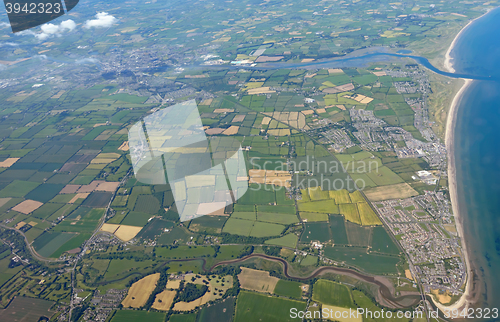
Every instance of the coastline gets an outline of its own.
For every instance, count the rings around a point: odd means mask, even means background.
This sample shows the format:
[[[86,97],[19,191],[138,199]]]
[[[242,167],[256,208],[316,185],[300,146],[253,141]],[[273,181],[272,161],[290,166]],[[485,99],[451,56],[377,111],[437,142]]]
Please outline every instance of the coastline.
[[[468,306],[468,298],[470,294],[472,282],[471,277],[472,279],[470,260],[467,249],[467,244],[465,240],[464,232],[461,220],[462,220],[458,203],[456,173],[454,149],[456,120],[458,112],[458,106],[465,91],[471,85],[473,81],[466,78],[464,83],[453,99],[447,118],[445,138],[445,144],[447,149],[448,161],[448,181],[450,197],[458,235],[460,237],[462,245],[462,251],[466,267],[466,275],[465,290],[460,299],[451,305],[444,305],[436,301],[432,298],[434,303],[440,310],[444,311],[444,309],[450,310],[455,309],[460,309]]]
[[[453,99],[447,117],[445,131],[445,143],[447,151],[448,161],[448,183],[451,202],[458,236],[461,240],[463,254],[466,267],[466,274],[465,289],[460,299],[451,305],[445,305],[438,302],[431,296],[433,302],[441,311],[448,310],[467,308],[469,304],[469,296],[471,292],[472,284],[472,273],[470,259],[469,257],[462,224],[462,219],[458,202],[456,171],[455,156],[455,148],[454,150],[456,122],[458,111],[458,106],[465,92],[474,81],[470,79],[463,79],[464,83]],[[452,61],[451,52],[454,48],[459,38],[462,34],[473,22],[487,14],[489,11],[484,14],[470,21],[456,36],[445,54],[445,60],[444,65],[448,72],[455,73]]]
[[[478,19],[482,18],[485,15],[491,11],[489,9],[486,13],[470,21],[469,22],[466,26],[461,29],[452,42],[445,55],[445,59],[444,66],[447,71],[451,73],[455,73],[456,72],[453,66],[451,55],[451,52],[455,46],[457,41],[462,34],[472,23]],[[457,92],[457,94],[455,97],[459,94]],[[453,102],[452,104],[452,109],[453,107]]]

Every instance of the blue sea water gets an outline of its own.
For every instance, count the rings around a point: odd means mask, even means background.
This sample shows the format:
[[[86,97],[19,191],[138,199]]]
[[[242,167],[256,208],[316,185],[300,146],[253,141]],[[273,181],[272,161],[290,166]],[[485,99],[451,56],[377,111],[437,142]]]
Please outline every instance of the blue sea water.
[[[467,243],[471,261],[479,277],[482,296],[479,307],[500,308],[500,244],[500,81],[475,80],[465,92],[458,106],[457,120],[455,134],[455,155],[457,171],[457,187],[459,203],[463,219],[465,239]],[[472,23],[460,36],[451,54],[457,73],[491,76],[498,79],[500,74],[500,7]]]

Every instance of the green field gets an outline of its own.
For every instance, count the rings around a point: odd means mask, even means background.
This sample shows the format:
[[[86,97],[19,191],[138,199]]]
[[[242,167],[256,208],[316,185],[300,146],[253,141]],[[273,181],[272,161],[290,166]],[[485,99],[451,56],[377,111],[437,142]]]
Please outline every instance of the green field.
[[[282,233],[285,227],[282,225],[270,223],[260,222],[255,222],[252,229],[250,233],[250,236],[257,237],[269,237],[279,235]]]
[[[138,261],[131,259],[112,259],[104,276],[104,279],[107,280],[115,279],[122,275],[125,275],[133,271],[141,272],[139,273],[144,274],[144,268],[153,266],[154,262],[150,260]]]
[[[53,184],[45,183],[38,186],[34,189],[27,193],[25,197],[26,199],[30,199],[38,201],[45,203],[54,198],[65,185],[63,184]]]
[[[397,255],[400,253],[400,249],[397,246],[393,240],[386,231],[384,227],[374,227],[373,229],[371,246],[373,251],[384,253]]]
[[[294,214],[271,213],[263,213],[259,212],[258,214],[257,212],[257,220],[259,221],[273,223],[283,224],[287,225],[299,222],[299,221],[296,215]]]
[[[345,227],[348,237],[349,245],[358,246],[368,247],[371,241],[372,227],[365,227],[349,222],[345,222]]]
[[[320,279],[314,284],[313,289],[313,294],[312,298],[313,300],[324,304],[342,307],[345,308],[356,308],[351,297],[351,294],[347,286],[336,283],[328,280]]]
[[[234,311],[236,299],[234,298],[226,298],[223,302],[214,304],[204,308],[199,312],[197,321],[200,322],[225,321],[231,321]]]
[[[53,306],[54,302],[49,301],[40,299],[24,297],[16,297],[9,305],[5,310],[0,310],[0,321],[37,321],[42,316],[50,317],[56,312],[48,310]]]
[[[274,290],[274,294],[293,298],[297,299],[301,299],[302,295],[301,283],[293,281],[283,280],[279,280]]]
[[[316,222],[318,223],[306,223],[305,228],[300,239],[300,243],[309,243],[312,241],[328,242],[332,237],[328,225],[324,223]]]
[[[298,241],[298,237],[294,234],[287,234],[285,236],[273,239],[266,240],[265,243],[266,244],[281,246],[293,248],[295,247]]]
[[[209,246],[180,246],[170,249],[167,247],[155,247],[154,251],[157,257],[168,258],[170,259],[187,258],[204,257],[213,256],[214,252],[213,247]]]
[[[341,244],[343,245],[348,244],[348,237],[346,231],[345,225],[346,223],[343,216],[339,215],[332,215],[330,216],[329,217],[329,227],[333,238],[333,242],[336,244]]]
[[[221,245],[218,252],[217,257],[216,255],[217,260],[223,260],[234,259],[238,257],[238,256],[246,246],[242,245]]]
[[[34,189],[40,185],[39,183],[18,180],[14,180],[14,181],[1,190],[0,191],[0,198],[9,197],[22,197],[24,196]]]
[[[171,322],[196,322],[197,320],[197,314],[195,313],[186,313],[184,314],[175,314],[171,315],[168,321]]]
[[[374,253],[367,253],[367,248],[351,247],[330,247],[328,246],[323,250],[326,257],[336,261],[344,262],[349,265],[355,266],[368,273],[375,274],[392,274],[397,273],[396,265],[401,261],[401,257],[381,255]]]
[[[151,195],[139,195],[136,202],[134,207],[134,211],[146,213],[156,215],[160,208],[160,203],[157,198]]]
[[[324,213],[320,213],[304,212],[300,212],[300,216],[303,221],[312,222],[328,221],[328,214]]]
[[[77,235],[71,233],[51,232],[46,232],[41,235],[34,241],[33,246],[37,252],[39,254],[44,257],[49,257],[57,251],[63,245]]]
[[[226,222],[224,226],[222,231],[227,233],[241,235],[245,236],[249,236],[254,224],[255,223],[251,221],[234,218],[229,218]]]
[[[300,263],[301,266],[307,266],[316,265],[318,262],[318,257],[316,256],[311,255],[307,255]]]
[[[290,309],[295,308],[300,311],[304,310],[306,306],[305,302],[274,297],[245,291],[241,291],[238,296],[236,305],[235,322],[262,321],[284,322],[289,321],[295,321],[290,316]]]
[[[304,212],[329,213],[327,214],[338,214],[339,212],[339,207],[335,202],[335,201],[331,199],[329,200],[323,200],[308,202],[299,202],[298,205],[299,211]]]
[[[130,310],[117,310],[110,321],[113,322],[135,322],[139,321],[158,322],[164,322],[166,314],[165,313]]]
[[[54,231],[69,232],[87,233],[91,233],[97,228],[99,221],[104,213],[104,209],[92,209],[87,212],[80,218],[74,218],[70,215],[55,227],[53,229]],[[83,209],[84,207],[78,208]]]
[[[89,238],[90,238],[91,234],[80,234],[72,238],[67,242],[56,250],[51,256],[56,258],[62,255],[64,252],[78,248]]]

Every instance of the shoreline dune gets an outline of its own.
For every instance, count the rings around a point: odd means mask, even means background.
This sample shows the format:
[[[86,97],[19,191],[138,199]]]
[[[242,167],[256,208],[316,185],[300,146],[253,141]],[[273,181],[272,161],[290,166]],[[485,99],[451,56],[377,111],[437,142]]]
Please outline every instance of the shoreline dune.
[[[450,197],[458,235],[460,237],[462,245],[462,250],[466,267],[466,279],[464,292],[459,300],[450,305],[445,305],[438,302],[431,296],[433,302],[441,311],[448,310],[467,308],[469,304],[468,298],[470,294],[472,285],[472,271],[462,224],[462,219],[458,202],[457,187],[454,147],[455,137],[456,122],[458,110],[458,106],[462,98],[464,93],[467,89],[472,84],[473,80],[469,79],[464,79],[464,84],[453,98],[447,118],[445,134],[445,144],[447,149],[448,161],[448,176]],[[457,41],[462,34],[473,22],[487,14],[487,13],[470,21],[457,35],[446,52],[444,66],[451,73],[455,73],[452,61],[451,52],[455,46]]]

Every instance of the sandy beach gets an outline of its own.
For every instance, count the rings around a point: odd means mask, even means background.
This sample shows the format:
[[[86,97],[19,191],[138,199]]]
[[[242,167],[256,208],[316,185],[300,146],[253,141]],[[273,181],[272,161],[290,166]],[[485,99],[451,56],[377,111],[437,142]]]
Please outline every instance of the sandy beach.
[[[462,250],[465,261],[467,273],[467,279],[464,293],[460,299],[450,306],[443,305],[433,300],[434,304],[443,311],[443,309],[457,309],[468,306],[467,299],[470,293],[471,287],[471,273],[470,260],[469,258],[462,224],[462,220],[458,203],[456,174],[454,148],[454,139],[455,127],[458,109],[459,104],[463,94],[473,81],[467,78],[464,83],[464,84],[454,97],[448,114],[446,126],[445,143],[447,148],[448,162],[448,176],[450,197],[458,235],[461,239],[462,243]]]
[[[454,39],[447,51],[445,55],[445,59],[444,66],[448,72],[453,73],[455,73],[455,69],[453,67],[451,55],[450,55],[452,50],[456,44],[457,39],[461,36],[461,35],[475,20],[479,19],[488,13],[489,11],[488,12],[472,20],[463,28],[460,31]]]
[[[436,301],[432,298],[434,303],[440,310],[444,311],[444,309],[450,310],[457,309],[461,309],[468,306],[468,298],[470,294],[472,283],[471,278],[472,274],[470,260],[468,254],[467,245],[462,224],[462,219],[458,203],[457,186],[454,148],[456,123],[458,107],[464,93],[473,81],[470,79],[464,79],[464,84],[454,97],[449,110],[447,118],[445,136],[445,143],[447,148],[448,162],[448,171],[449,189],[451,202],[456,224],[457,232],[462,242],[462,250],[465,262],[467,273],[467,278],[464,292],[460,299],[451,305],[444,305]],[[476,20],[485,15],[482,15],[468,23],[456,36],[450,46],[445,56],[445,61],[444,65],[448,72],[453,73],[455,72],[452,61],[451,53],[458,39],[466,29]]]

